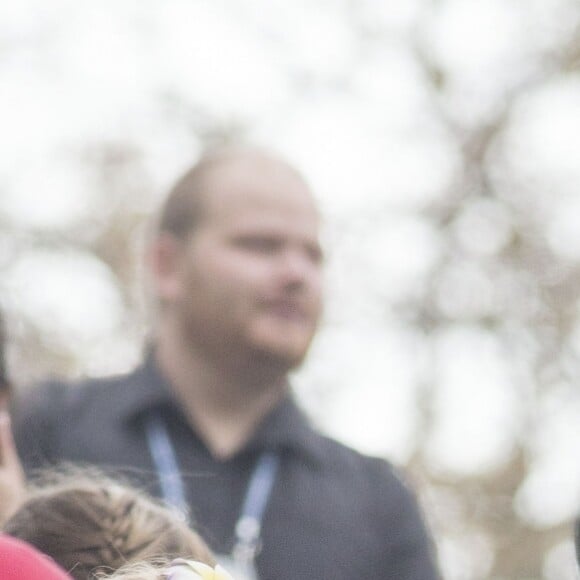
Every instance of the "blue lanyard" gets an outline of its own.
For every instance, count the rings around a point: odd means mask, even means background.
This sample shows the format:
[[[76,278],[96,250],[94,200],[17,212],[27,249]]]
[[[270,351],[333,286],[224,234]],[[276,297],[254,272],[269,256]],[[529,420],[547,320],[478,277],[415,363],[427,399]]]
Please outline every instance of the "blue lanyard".
[[[235,536],[234,557],[252,561],[259,547],[262,520],[276,479],[280,461],[279,455],[272,452],[263,452],[258,458],[250,478],[239,516],[235,526]],[[189,507],[175,451],[165,423],[158,414],[150,415],[145,424],[145,429],[148,446],[159,480],[162,497],[165,503],[176,508],[187,517],[189,513]]]
[[[250,478],[238,520],[235,526],[235,534],[236,540],[232,554],[235,560],[248,563],[253,561],[260,547],[261,523],[274,484],[276,479],[280,461],[279,455],[272,452],[263,452],[259,457]]]
[[[166,504],[175,508],[189,520],[189,508],[176,455],[164,421],[157,414],[153,414],[146,420],[145,431],[149,450],[158,476],[162,498]]]

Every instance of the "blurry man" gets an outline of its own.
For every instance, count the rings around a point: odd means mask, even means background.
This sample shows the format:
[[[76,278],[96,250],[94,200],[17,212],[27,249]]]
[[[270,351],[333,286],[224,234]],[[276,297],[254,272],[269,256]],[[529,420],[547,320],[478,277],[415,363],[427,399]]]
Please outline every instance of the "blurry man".
[[[174,186],[165,204],[149,254],[153,289],[158,305],[154,342],[142,366],[127,377],[90,381],[73,390],[56,383],[37,391],[18,421],[17,437],[26,467],[63,460],[134,469],[146,482],[153,473],[157,494],[190,515],[215,551],[229,556],[233,576],[277,580],[303,578],[429,580],[436,578],[430,544],[413,496],[385,461],[365,457],[315,432],[294,402],[287,382],[288,373],[303,361],[318,325],[322,307],[322,253],[319,242],[320,218],[310,190],[301,176],[282,160],[255,150],[228,149],[206,156]]]

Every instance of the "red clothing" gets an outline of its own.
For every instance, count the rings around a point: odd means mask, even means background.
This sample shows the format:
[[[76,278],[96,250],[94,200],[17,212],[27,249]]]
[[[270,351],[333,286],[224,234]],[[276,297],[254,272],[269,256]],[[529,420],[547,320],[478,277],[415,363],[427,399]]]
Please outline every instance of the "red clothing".
[[[0,536],[0,578],[3,580],[70,580],[70,576],[54,563],[50,558],[23,542],[14,538],[7,536]]]

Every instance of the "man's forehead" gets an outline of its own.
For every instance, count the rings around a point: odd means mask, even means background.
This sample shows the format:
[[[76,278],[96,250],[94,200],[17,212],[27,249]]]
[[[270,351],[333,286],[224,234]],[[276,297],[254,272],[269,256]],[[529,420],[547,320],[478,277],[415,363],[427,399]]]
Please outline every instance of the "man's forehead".
[[[232,159],[214,166],[205,176],[203,192],[205,211],[222,211],[228,206],[237,206],[241,209],[245,207],[263,208],[285,208],[289,211],[300,211],[318,214],[314,198],[307,184],[300,174],[285,162],[272,158],[257,155]]]
[[[286,183],[295,185],[300,184],[305,190],[309,190],[305,180],[297,170],[282,159],[257,151],[242,151],[219,157],[208,163],[204,173],[204,182],[205,188],[210,189],[217,187],[224,183],[269,181],[274,182],[279,185]]]

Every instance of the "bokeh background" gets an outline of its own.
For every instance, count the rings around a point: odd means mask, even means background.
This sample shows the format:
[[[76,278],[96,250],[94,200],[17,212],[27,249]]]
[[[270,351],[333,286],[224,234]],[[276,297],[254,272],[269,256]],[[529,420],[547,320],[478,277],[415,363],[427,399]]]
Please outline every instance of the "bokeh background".
[[[387,457],[404,469],[419,492],[437,542],[445,579],[575,579],[570,524],[580,505],[580,3],[576,0],[105,0],[26,0],[0,3],[0,300],[9,317],[11,371],[21,389],[51,374],[77,376],[123,372],[136,364],[148,327],[141,260],[149,219],[169,186],[209,145],[243,140],[277,150],[301,168],[315,190],[326,218],[327,306],[325,322],[309,358],[293,380],[304,405],[320,428],[365,452]]]

